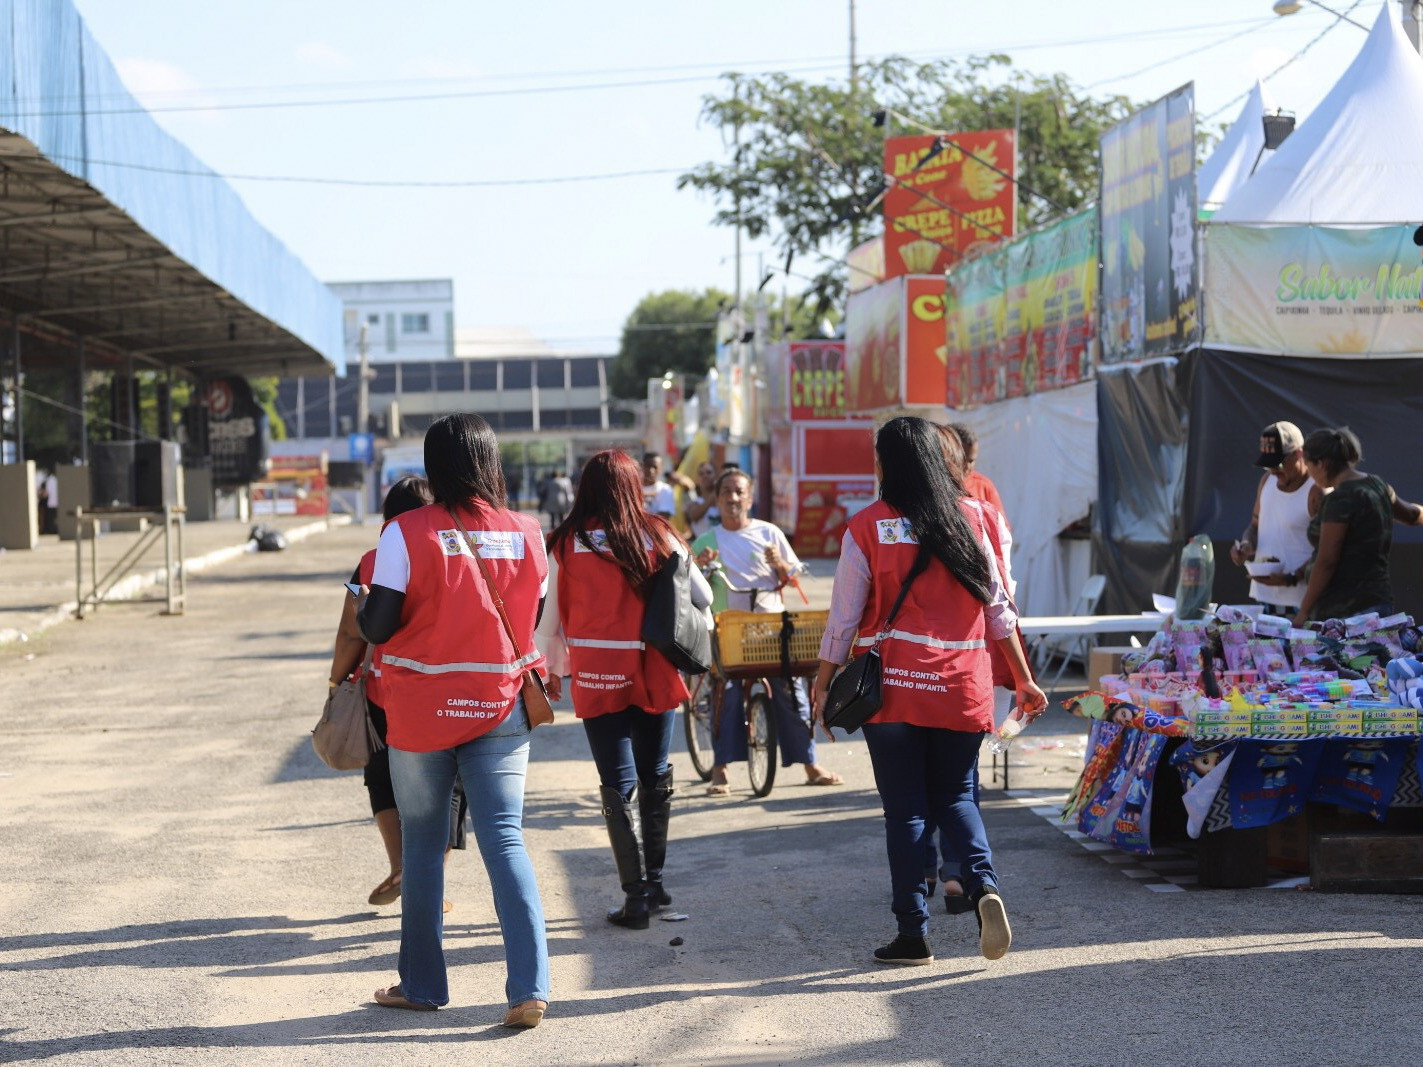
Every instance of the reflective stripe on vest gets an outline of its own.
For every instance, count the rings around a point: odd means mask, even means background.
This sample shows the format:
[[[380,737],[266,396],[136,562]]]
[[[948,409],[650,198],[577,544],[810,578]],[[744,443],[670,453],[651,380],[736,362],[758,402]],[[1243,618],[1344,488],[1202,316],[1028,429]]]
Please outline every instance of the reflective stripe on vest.
[[[412,659],[382,654],[382,660],[385,665],[396,667],[402,667],[427,675],[436,675],[467,672],[511,675],[541,658],[541,653],[536,651],[527,654],[514,662],[501,664],[495,663],[461,662],[441,664],[428,664]]]
[[[988,647],[985,640],[947,641],[925,635],[895,629],[880,634],[857,638],[856,646],[871,646],[884,639],[892,638],[943,650],[970,650]]]
[[[571,647],[579,647],[620,650],[642,650],[646,648],[643,641],[631,641],[600,639],[565,637],[565,643]]]

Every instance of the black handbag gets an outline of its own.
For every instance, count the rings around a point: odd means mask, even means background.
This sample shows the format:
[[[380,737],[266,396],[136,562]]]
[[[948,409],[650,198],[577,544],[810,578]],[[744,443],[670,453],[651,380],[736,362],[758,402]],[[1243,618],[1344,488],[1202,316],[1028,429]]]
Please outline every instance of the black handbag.
[[[854,658],[839,672],[830,685],[821,719],[827,727],[837,727],[851,733],[855,732],[879,711],[882,705],[882,663],[878,647],[891,627],[915,578],[921,570],[917,563],[905,580],[876,641],[869,649]]]
[[[707,673],[712,663],[711,637],[704,614],[693,605],[691,597],[690,558],[685,554],[673,552],[664,562],[648,584],[641,638],[645,644],[655,649],[678,669],[691,676]]]

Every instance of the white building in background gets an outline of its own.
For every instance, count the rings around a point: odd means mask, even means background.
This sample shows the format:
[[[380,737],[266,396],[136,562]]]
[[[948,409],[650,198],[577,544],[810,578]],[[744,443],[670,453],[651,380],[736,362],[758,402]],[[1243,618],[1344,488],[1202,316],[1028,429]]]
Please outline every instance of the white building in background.
[[[368,358],[373,363],[390,363],[449,359],[455,356],[453,282],[449,279],[327,283],[329,287],[344,303],[344,333],[348,372],[360,362],[361,327],[365,328]]]

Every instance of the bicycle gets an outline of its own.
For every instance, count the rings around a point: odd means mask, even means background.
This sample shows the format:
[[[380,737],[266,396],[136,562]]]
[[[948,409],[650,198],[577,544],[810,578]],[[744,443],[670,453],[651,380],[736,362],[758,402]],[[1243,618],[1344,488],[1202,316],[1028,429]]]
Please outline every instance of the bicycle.
[[[828,617],[828,611],[784,611],[779,613],[727,610],[713,616],[713,664],[709,673],[687,679],[690,696],[682,705],[686,745],[694,768],[702,781],[710,781],[715,760],[714,740],[721,718],[728,681],[742,686],[742,707],[747,729],[747,765],[753,793],[758,798],[767,796],[773,788],[778,764],[778,735],[770,679],[772,670],[786,680],[813,676],[818,666],[819,647]],[[729,592],[751,594],[753,606],[756,593],[781,591],[790,579],[773,589],[740,589],[725,583]]]

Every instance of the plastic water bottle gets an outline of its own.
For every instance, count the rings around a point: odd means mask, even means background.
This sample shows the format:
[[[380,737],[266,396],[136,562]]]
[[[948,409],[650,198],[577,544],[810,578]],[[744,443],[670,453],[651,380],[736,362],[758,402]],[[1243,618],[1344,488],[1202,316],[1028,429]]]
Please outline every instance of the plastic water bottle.
[[[1020,711],[1015,708],[1008,718],[1002,724],[990,737],[988,741],[989,750],[995,754],[1001,754],[1005,752],[1013,739],[1020,734],[1026,722],[1020,717]]]

